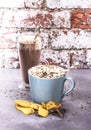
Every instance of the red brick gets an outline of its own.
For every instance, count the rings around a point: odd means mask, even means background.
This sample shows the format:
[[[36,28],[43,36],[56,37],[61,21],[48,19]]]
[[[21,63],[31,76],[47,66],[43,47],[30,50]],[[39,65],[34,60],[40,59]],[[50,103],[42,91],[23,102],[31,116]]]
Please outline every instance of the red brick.
[[[91,10],[85,10],[87,9],[83,10],[76,10],[72,11],[72,16],[71,20],[72,24],[72,28],[76,28],[87,29],[91,28]]]
[[[27,18],[22,21],[25,25],[30,24],[31,28],[34,24],[34,27],[42,27],[47,28],[51,26],[52,22],[51,22],[53,17],[52,14],[46,11],[47,12],[36,12],[38,13],[34,16],[31,16]]]

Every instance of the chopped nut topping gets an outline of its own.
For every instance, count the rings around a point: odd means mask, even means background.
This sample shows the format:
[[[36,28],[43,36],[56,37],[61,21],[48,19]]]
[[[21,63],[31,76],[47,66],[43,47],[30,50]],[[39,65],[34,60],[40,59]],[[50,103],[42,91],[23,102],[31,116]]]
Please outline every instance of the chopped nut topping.
[[[66,70],[61,67],[54,65],[39,65],[35,66],[29,69],[29,74],[34,75],[32,76],[36,76],[42,78],[57,78],[65,75],[66,74]]]

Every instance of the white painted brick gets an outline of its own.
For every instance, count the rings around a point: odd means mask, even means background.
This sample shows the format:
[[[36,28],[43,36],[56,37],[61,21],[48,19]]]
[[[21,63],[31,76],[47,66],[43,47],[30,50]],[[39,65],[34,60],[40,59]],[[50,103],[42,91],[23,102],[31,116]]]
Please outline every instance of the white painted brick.
[[[18,59],[18,55],[17,50],[13,49],[7,49],[4,51],[5,59],[6,59],[14,57],[14,58]]]
[[[0,25],[1,27],[2,21],[4,10],[3,9],[0,9]]]
[[[66,10],[62,10],[64,11],[54,11],[53,14],[53,22],[57,29],[58,28],[62,27],[65,28],[70,28],[71,26],[70,22],[72,22],[70,20],[71,16],[70,15],[70,11]]]
[[[57,8],[91,8],[91,0],[46,0],[47,2],[47,7],[52,8],[50,9]]]
[[[5,62],[4,58],[5,60],[3,53],[4,50],[2,49],[0,49],[0,68],[3,68],[4,66],[4,60]]]
[[[26,10],[22,9],[21,10],[15,9],[11,9],[13,10],[7,9],[8,10],[3,9],[2,12],[3,12],[3,16],[1,13],[1,26],[4,27],[16,27],[20,28],[21,27],[34,28],[38,27],[49,28],[54,28],[52,27],[61,28],[59,27],[64,28],[70,28],[70,11],[64,10],[66,11],[53,11],[51,12],[47,10],[41,10],[35,9],[37,10],[31,9]]]
[[[5,7],[3,8],[7,7],[12,8],[17,7],[22,8],[20,7],[24,7],[24,0],[0,0],[0,7]]]
[[[71,48],[78,49],[87,48],[91,48],[91,31],[89,30],[90,31],[86,30],[75,30],[77,29],[73,30],[60,30],[54,29],[56,30],[51,30],[50,35],[51,41],[51,45],[53,49],[63,49],[61,48],[69,49],[73,49]]]
[[[13,49],[4,49],[6,50],[0,49],[0,68],[4,67],[7,68],[19,68],[19,59],[18,56],[19,58],[17,50]]]
[[[18,12],[18,10],[16,9],[11,10],[7,9],[2,10],[5,12],[3,14],[1,26],[4,27],[20,27],[20,22],[23,18],[24,20],[24,16],[25,18],[27,14],[26,13],[24,10],[22,10]],[[22,14],[23,14],[23,15],[22,16]]]
[[[75,66],[77,68],[87,68],[86,55],[86,50],[71,50],[70,53],[70,61],[71,65]]]
[[[28,27],[35,28],[37,23],[38,26],[36,19],[36,15],[40,13],[41,15],[45,14],[49,14],[48,13],[47,11],[42,12],[38,10],[32,10],[34,9],[28,10],[22,9],[20,10],[14,9],[12,10],[3,10],[5,11],[3,17],[2,16],[2,21],[1,26],[4,27],[20,27],[18,28],[23,27]],[[34,19],[32,22],[31,19],[34,18]],[[50,21],[49,21],[50,23],[52,22]]]
[[[43,7],[44,3],[44,0],[24,0],[25,6],[25,7],[32,8],[30,7],[35,8]]]
[[[50,50],[46,49],[48,50],[42,50],[41,55],[41,62],[45,63],[45,64],[49,64],[47,63],[51,64],[55,64],[65,68],[68,68],[70,65],[69,61],[70,61],[69,51],[61,50],[63,51],[56,51]],[[47,61],[48,62],[46,62],[46,61]]]
[[[1,0],[0,3],[0,68],[4,67],[9,68],[18,68],[19,66],[19,59],[18,50],[13,48],[16,48],[17,36],[16,31],[17,29],[21,30],[21,28],[29,28],[29,29],[33,28],[41,27],[40,34],[42,47],[41,58],[43,60],[47,60],[48,63],[53,64],[59,65],[67,68],[71,65],[77,65],[77,68],[91,68],[91,31],[90,18],[91,0],[39,0]],[[71,13],[72,14],[74,19],[74,14],[75,16],[75,20],[72,21],[71,17]],[[75,8],[79,9],[77,13],[72,9],[77,9]],[[79,27],[83,29],[71,29],[75,27],[79,28]],[[82,26],[78,26],[79,22],[81,24],[82,22]],[[30,31],[30,36],[33,32],[35,34],[34,32]],[[82,21],[78,20],[82,17]],[[48,48],[52,48],[49,51]],[[77,16],[78,19],[76,19],[76,16]],[[72,25],[76,25],[77,26],[72,26]],[[70,12],[74,12],[73,14]],[[81,16],[84,15],[84,17]],[[46,1],[46,6],[45,4]],[[48,8],[45,7],[47,6]],[[80,9],[83,8],[82,10]],[[50,10],[53,9],[55,10]],[[72,24],[70,23],[73,22]]]
[[[16,29],[12,29],[0,28],[0,48],[15,48],[16,46],[16,40],[17,34],[16,33]]]
[[[48,48],[48,43],[49,45],[48,41],[49,43],[49,34],[48,30],[44,29],[46,30],[43,29],[40,29],[40,34],[39,35],[41,38],[42,49]]]
[[[22,18],[20,22],[20,26],[24,26],[27,27],[25,26],[32,28],[40,27],[47,28],[51,28],[56,27],[58,28],[63,27],[70,28],[70,11],[53,11],[51,12],[47,10],[35,10],[32,9],[30,10],[23,13],[22,11],[21,14],[18,15],[22,16],[22,13],[26,15],[23,17]]]
[[[91,49],[89,50],[87,50],[86,57],[87,64],[90,69],[91,67]]]

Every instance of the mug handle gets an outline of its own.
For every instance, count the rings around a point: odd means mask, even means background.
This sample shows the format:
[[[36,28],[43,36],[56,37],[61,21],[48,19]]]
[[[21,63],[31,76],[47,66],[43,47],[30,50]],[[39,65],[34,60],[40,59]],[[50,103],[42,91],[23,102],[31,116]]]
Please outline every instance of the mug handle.
[[[70,94],[71,90],[72,92],[75,87],[75,81],[70,77],[65,77],[65,81],[64,82],[66,82],[66,80],[72,81],[71,82],[71,86],[67,91],[63,93],[62,98],[67,95],[68,95],[69,92]]]

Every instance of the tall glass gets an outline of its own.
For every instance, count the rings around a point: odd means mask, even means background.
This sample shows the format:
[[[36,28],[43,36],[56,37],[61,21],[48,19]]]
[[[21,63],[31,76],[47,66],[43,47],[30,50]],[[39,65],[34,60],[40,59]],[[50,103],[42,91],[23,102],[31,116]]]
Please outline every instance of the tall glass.
[[[32,35],[21,35],[19,38],[18,42],[19,52],[20,67],[22,72],[23,84],[19,86],[22,88],[23,87],[24,89],[24,87],[26,88],[27,87],[29,83],[28,76],[28,69],[34,66],[39,64],[40,60],[41,46],[40,38],[38,37],[33,36],[35,35],[30,36]]]

